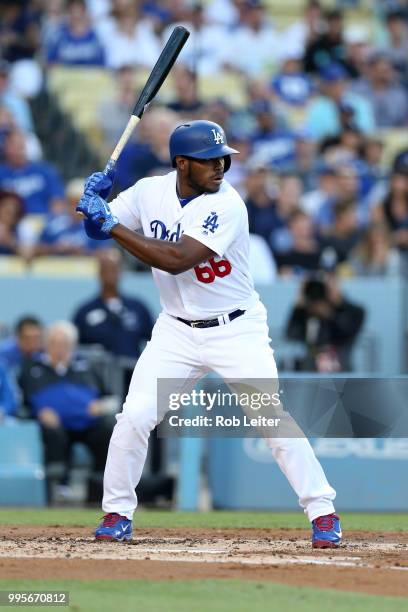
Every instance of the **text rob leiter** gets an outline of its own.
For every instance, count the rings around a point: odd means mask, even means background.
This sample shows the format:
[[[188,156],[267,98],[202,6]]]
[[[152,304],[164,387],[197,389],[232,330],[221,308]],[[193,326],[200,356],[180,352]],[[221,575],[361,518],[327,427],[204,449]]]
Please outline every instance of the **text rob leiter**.
[[[259,415],[256,417],[248,417],[246,414],[241,417],[236,416],[228,417],[220,415],[213,417],[198,415],[191,418],[181,417],[176,414],[174,414],[169,417],[168,422],[170,426],[175,427],[229,427],[278,427],[280,423],[281,418],[272,418]]]

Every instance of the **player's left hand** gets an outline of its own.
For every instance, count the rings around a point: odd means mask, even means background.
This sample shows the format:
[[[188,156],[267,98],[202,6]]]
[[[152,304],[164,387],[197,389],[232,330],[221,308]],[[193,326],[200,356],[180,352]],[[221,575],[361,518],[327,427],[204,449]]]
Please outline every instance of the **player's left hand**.
[[[83,195],[76,209],[77,212],[81,212],[88,220],[97,225],[102,233],[109,235],[111,231],[119,222],[117,218],[112,213],[107,202],[97,195]]]
[[[108,197],[112,187],[114,178],[114,171],[110,169],[107,173],[101,172],[96,172],[89,176],[86,180],[84,188],[84,195],[98,195],[106,200]]]

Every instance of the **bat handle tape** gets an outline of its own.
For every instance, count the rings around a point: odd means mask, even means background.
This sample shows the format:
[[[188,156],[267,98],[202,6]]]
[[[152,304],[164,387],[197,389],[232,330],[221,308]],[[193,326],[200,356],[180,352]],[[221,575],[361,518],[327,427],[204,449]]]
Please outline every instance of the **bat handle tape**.
[[[106,174],[113,169],[122,151],[129,139],[133,131],[141,118],[135,115],[131,115],[127,125],[110,158],[104,170],[105,175]]]

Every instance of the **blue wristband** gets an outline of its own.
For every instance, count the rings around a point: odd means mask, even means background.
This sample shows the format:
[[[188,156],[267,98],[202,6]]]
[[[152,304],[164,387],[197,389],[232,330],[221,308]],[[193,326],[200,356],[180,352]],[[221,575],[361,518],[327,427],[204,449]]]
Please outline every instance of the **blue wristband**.
[[[84,219],[84,228],[86,233],[89,238],[96,240],[106,240],[110,239],[110,236],[102,231],[100,223],[93,222],[89,219]]]

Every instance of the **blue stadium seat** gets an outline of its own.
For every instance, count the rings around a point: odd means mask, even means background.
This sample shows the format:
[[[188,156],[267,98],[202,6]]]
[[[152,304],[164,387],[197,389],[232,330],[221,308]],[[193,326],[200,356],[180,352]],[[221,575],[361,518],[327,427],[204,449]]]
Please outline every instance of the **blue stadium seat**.
[[[0,424],[0,506],[24,506],[37,507],[46,505],[45,475],[43,464],[41,436],[38,424],[34,422],[22,422],[11,418]]]

